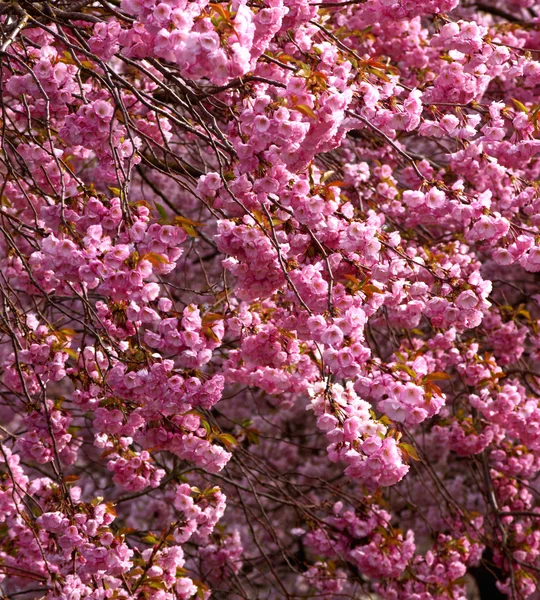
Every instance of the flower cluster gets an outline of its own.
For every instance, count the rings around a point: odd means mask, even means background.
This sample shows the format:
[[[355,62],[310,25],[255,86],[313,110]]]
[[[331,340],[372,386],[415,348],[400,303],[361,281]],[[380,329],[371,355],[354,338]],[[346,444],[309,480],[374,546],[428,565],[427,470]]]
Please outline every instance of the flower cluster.
[[[482,599],[497,590],[513,599],[539,596],[540,527],[536,481],[540,470],[540,216],[540,63],[539,4],[534,0],[463,2],[456,0],[363,0],[358,2],[158,0],[122,0],[118,2],[2,3],[0,23],[2,96],[0,174],[0,579],[4,595],[49,600],[187,600],[191,598],[379,597],[391,600],[461,600],[475,583]]]

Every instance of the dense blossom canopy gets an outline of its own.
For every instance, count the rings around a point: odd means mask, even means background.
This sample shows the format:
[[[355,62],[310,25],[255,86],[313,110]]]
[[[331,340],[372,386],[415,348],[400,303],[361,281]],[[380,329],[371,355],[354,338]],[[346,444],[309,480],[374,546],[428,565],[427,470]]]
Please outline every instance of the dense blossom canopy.
[[[0,585],[3,597],[50,600],[324,599],[440,600],[540,598],[540,134],[540,3],[534,0],[13,0],[0,2]]]

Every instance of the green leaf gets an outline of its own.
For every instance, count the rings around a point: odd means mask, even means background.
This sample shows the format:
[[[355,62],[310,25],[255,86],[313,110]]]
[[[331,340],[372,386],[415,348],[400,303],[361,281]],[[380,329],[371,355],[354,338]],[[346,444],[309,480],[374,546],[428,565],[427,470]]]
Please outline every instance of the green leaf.
[[[294,108],[294,109],[311,118],[316,119],[317,117],[316,113],[313,110],[313,109],[308,106],[304,104],[297,104]]]
[[[412,377],[414,379],[418,378],[416,373],[412,368],[405,364],[396,364],[393,368],[394,371],[402,371],[406,373]]]
[[[226,446],[230,448],[230,447],[235,446],[238,444],[237,440],[230,434],[224,433],[217,435],[217,439],[222,442]]]
[[[447,380],[452,379],[450,375],[443,372],[434,372],[429,374],[424,377],[424,382],[428,382],[438,380]]]
[[[141,258],[148,261],[155,266],[163,265],[165,264],[169,264],[169,262],[167,258],[162,255],[155,252],[151,252],[146,254]]]
[[[211,328],[212,327],[206,327],[203,331],[203,332],[206,336],[214,341],[214,342],[219,343],[220,341],[218,337],[215,333]]]
[[[199,235],[193,226],[190,225],[186,223],[182,224],[182,227],[186,233],[192,237],[199,237]]]
[[[147,586],[153,589],[164,590],[168,589],[167,588],[166,584],[162,581],[158,580],[154,580],[147,583]]]
[[[329,171],[327,171],[321,176],[320,183],[323,184],[333,175],[335,174],[335,171],[331,170]]]
[[[159,541],[158,540],[153,534],[149,534],[145,536],[142,539],[143,542],[151,544],[155,544]]]
[[[168,215],[164,207],[160,204],[156,202],[155,205],[156,208],[161,218],[161,219],[166,220]]]
[[[416,461],[420,461],[420,459],[416,450],[413,446],[407,443],[403,442],[399,444],[399,447],[404,455],[405,461],[409,457]]]
[[[74,350],[70,348],[63,348],[62,351],[63,352],[67,353],[69,356],[75,360],[78,360],[79,354]]]
[[[527,113],[529,112],[529,110],[523,103],[518,100],[514,98],[511,98],[512,102],[516,108],[522,112]]]

